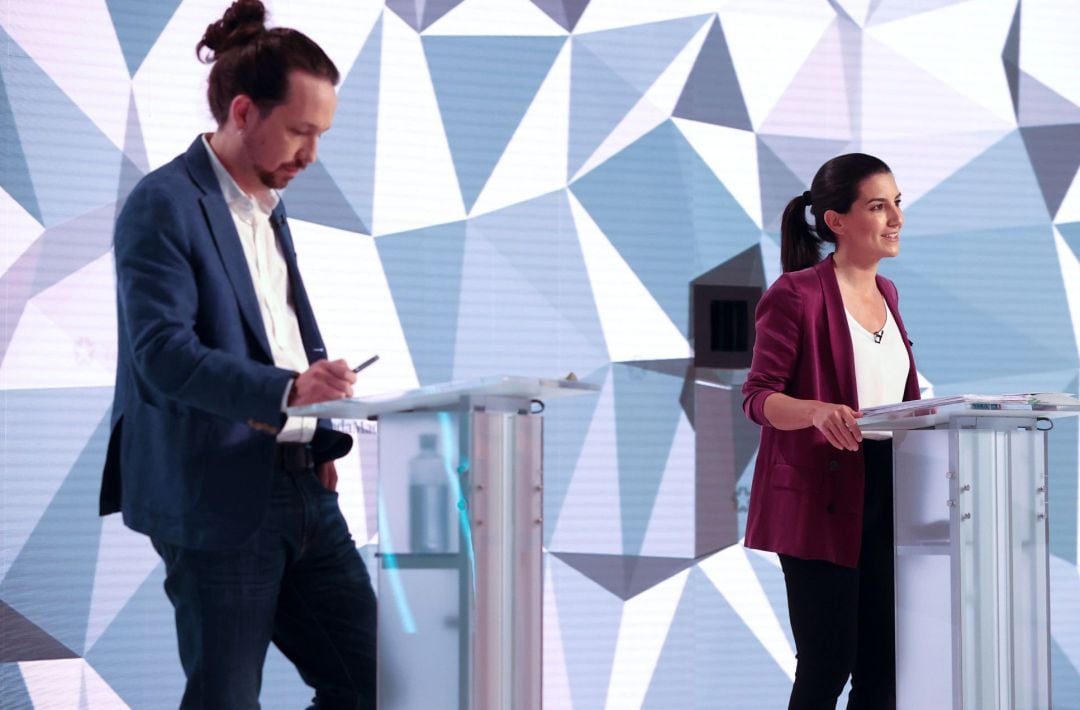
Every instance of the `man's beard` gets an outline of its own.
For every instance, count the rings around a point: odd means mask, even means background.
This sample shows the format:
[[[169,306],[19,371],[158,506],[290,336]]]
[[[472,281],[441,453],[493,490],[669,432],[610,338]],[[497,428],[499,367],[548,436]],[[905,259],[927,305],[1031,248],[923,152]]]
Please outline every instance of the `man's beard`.
[[[267,171],[257,167],[257,174],[261,183],[268,188],[278,190],[284,189],[289,183],[294,176],[290,176],[285,174],[280,174],[276,171]]]

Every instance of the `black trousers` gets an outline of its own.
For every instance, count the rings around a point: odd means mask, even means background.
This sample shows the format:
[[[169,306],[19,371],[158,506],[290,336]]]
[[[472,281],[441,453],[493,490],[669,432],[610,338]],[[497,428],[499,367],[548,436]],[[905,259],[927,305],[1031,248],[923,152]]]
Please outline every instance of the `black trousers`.
[[[851,681],[847,710],[895,710],[895,659],[892,458],[891,441],[863,440],[866,465],[864,518],[860,556],[857,569],[819,560],[806,560],[785,555],[779,555],[786,582],[789,616],[796,647],[797,661],[795,678],[788,710],[833,710],[850,675]]]

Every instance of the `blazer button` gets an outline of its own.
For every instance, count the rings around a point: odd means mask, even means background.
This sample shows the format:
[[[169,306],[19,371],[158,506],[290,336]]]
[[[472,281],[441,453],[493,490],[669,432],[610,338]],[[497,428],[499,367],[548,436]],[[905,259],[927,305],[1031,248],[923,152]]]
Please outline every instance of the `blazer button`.
[[[833,503],[829,503],[826,507],[826,509],[827,513],[832,514],[835,512],[835,507]]]
[[[840,463],[836,460],[830,460],[828,464],[829,470],[834,472],[840,469]]]

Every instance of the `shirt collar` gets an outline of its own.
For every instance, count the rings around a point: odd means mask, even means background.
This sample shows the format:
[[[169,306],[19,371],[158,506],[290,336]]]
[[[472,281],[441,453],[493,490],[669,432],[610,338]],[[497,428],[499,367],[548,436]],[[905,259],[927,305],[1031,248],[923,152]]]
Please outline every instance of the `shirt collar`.
[[[206,134],[202,134],[201,138],[210,160],[211,166],[217,178],[225,200],[231,209],[243,215],[252,212],[256,207],[265,215],[269,215],[276,207],[280,201],[280,196],[276,189],[268,190],[266,199],[259,200],[249,195],[242,190],[220,160],[211,146]]]

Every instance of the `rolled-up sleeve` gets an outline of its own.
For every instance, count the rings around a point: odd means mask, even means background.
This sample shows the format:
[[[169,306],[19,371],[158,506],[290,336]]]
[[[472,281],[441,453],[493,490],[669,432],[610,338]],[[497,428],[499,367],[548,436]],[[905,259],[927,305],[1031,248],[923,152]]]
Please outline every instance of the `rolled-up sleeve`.
[[[800,296],[789,275],[784,274],[765,292],[755,312],[755,340],[751,369],[742,389],[744,411],[748,418],[761,426],[769,425],[764,413],[764,402],[770,394],[788,391],[797,365],[802,324]]]

